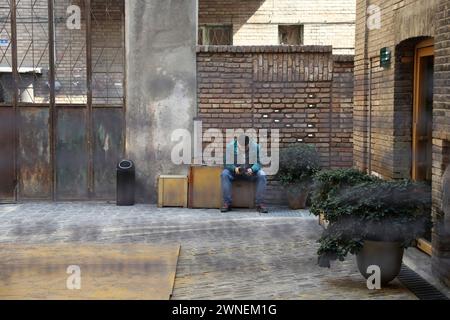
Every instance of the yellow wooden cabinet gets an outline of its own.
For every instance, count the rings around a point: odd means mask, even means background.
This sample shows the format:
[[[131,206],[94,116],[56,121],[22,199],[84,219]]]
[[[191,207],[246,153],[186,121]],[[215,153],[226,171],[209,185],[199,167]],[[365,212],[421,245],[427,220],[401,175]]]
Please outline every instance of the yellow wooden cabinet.
[[[221,174],[224,168],[220,166],[191,166],[189,178],[189,208],[220,208],[222,203],[221,184]]]
[[[161,175],[158,179],[158,207],[188,207],[188,177],[184,175]]]

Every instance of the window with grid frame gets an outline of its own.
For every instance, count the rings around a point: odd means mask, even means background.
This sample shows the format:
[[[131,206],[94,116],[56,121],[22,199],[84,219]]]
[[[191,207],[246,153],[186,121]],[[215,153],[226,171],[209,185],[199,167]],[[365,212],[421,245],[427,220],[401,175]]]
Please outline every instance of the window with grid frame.
[[[304,26],[300,24],[296,24],[298,25],[280,25],[278,26],[279,36],[279,44],[282,45],[302,45],[304,42]]]
[[[233,29],[232,25],[203,25],[199,26],[198,35],[198,45],[233,45]]]

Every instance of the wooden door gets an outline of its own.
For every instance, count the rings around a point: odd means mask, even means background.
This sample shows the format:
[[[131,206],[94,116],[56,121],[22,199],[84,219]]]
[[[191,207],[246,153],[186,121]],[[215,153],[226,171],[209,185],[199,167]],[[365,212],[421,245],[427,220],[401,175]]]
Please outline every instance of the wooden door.
[[[413,151],[412,178],[416,181],[424,181],[431,182],[432,174],[432,125],[433,103],[433,84],[434,62],[434,48],[431,42],[426,42],[418,45],[416,49],[415,66],[414,100],[413,119]]]
[[[422,181],[431,183],[432,177],[432,129],[433,107],[433,86],[434,64],[434,48],[432,40],[428,40],[421,43],[416,47],[415,60],[414,85],[413,127],[413,132],[412,179],[416,181]],[[417,240],[417,244],[418,248],[430,255],[432,251],[431,240],[431,228],[423,237]]]

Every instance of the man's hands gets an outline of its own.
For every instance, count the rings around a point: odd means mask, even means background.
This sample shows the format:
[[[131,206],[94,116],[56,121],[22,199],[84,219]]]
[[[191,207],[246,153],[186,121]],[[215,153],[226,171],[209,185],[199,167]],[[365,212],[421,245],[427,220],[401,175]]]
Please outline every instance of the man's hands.
[[[240,167],[236,167],[235,169],[235,173],[236,175],[240,175],[245,174],[247,176],[252,176],[253,174],[253,170],[250,168],[248,168],[248,169],[244,171],[244,169]]]

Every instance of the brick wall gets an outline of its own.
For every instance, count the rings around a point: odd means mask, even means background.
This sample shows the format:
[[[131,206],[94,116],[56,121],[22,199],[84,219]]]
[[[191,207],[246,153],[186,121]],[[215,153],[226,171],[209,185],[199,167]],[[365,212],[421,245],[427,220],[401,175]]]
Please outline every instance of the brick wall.
[[[354,164],[357,168],[371,172],[387,179],[411,178],[412,146],[412,123],[414,64],[415,46],[422,41],[427,39],[435,41],[435,96],[433,110],[433,168],[432,187],[434,226],[432,238],[433,244],[433,269],[440,279],[449,283],[450,236],[447,229],[443,228],[443,215],[440,209],[442,202],[442,175],[449,162],[449,130],[450,116],[448,110],[448,44],[448,27],[449,1],[439,0],[422,1],[418,0],[358,0],[356,14],[355,75],[353,132],[354,152]],[[381,28],[370,30],[366,27],[368,5],[377,5],[381,10]],[[381,68],[379,53],[382,47],[388,47],[392,52],[392,62],[389,68]]]
[[[434,36],[434,14],[437,1],[400,0],[357,0],[356,23],[355,66],[354,125],[354,165],[363,170],[369,170],[386,178],[410,178],[411,126],[412,95],[410,90],[412,86],[413,54],[414,46],[423,39]],[[368,18],[367,9],[368,5],[377,5],[381,11],[381,29],[368,30],[366,23]],[[389,68],[380,68],[379,52],[382,47],[388,47],[392,52],[392,62]]]
[[[293,143],[310,143],[316,146],[321,155],[323,167],[350,167],[352,163],[352,149],[353,56],[332,56],[331,47],[321,46],[279,47],[238,47],[219,46],[217,47],[199,47],[197,56],[198,70],[198,116],[203,122],[204,131],[210,128],[229,129],[247,128],[264,129],[276,128],[280,130],[281,147]],[[284,202],[284,197],[277,182],[270,179],[268,201],[274,203]]]
[[[450,35],[449,25],[450,19],[450,1],[444,0],[440,2],[437,12],[436,20],[435,57],[435,77],[433,117],[433,212],[435,219],[435,227],[433,233],[433,271],[450,286],[450,215],[445,217],[442,206],[442,177],[445,170],[449,168],[450,162],[450,88],[448,82],[450,78],[450,44],[447,42]]]
[[[355,18],[355,0],[249,0],[245,1],[233,0],[199,0],[199,24],[224,24],[233,25],[233,45],[279,45],[278,24],[304,24],[304,45],[332,45],[334,53],[341,54],[353,54],[354,50]]]

